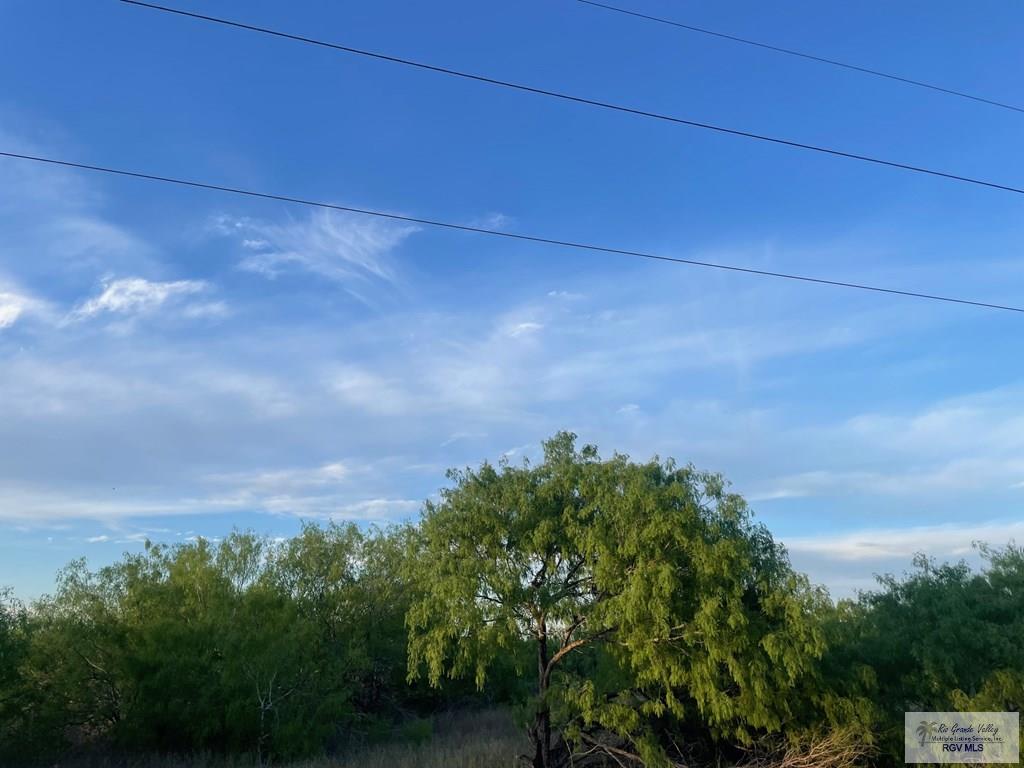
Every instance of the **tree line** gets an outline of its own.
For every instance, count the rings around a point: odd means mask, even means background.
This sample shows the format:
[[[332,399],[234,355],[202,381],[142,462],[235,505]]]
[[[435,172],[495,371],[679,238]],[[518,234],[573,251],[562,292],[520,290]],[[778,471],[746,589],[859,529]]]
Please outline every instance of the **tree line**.
[[[60,572],[55,592],[26,606],[6,591],[0,609],[0,758],[28,764],[77,750],[243,754],[260,764],[351,749],[442,709],[508,705],[518,713],[532,748],[523,759],[536,768],[611,764],[660,766],[741,763],[775,755],[820,754],[892,765],[902,762],[904,710],[1019,711],[1024,699],[1024,548],[983,549],[983,571],[917,557],[911,574],[882,577],[876,589],[837,603],[791,567],[786,553],[720,476],[668,461],[637,463],[620,454],[606,458],[562,432],[546,442],[542,463],[489,465],[449,473],[449,484],[415,524],[362,530],[352,524],[307,525],[292,539],[278,541],[246,533],[170,546],[155,544],[95,571],[78,559]]]

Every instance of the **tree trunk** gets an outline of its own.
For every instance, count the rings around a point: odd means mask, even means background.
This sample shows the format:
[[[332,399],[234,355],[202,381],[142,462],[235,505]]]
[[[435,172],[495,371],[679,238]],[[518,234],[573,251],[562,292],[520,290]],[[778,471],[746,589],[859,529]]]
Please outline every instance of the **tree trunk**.
[[[257,752],[256,756],[257,768],[263,768],[263,748],[264,738],[265,708],[261,705],[260,710],[259,727],[259,731],[257,743]]]
[[[552,768],[551,757],[551,722],[547,699],[548,679],[548,642],[546,628],[546,624],[542,619],[537,636],[538,666],[538,707],[531,734],[535,749],[535,754],[533,764],[534,768]]]

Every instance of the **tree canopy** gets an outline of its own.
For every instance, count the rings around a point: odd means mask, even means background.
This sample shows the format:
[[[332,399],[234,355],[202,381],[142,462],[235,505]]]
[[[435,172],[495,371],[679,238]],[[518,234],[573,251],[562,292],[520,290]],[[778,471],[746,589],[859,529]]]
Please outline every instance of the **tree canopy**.
[[[903,742],[903,711],[1019,711],[1024,701],[1024,548],[1010,544],[1001,550],[980,546],[988,568],[976,574],[964,562],[939,564],[921,554],[914,559],[914,572],[899,578],[889,574],[879,579],[881,589],[863,593],[856,601],[842,601],[826,624],[830,648],[825,658],[823,687],[851,701],[861,701],[860,717],[873,725],[886,752],[899,755]]]
[[[544,461],[536,466],[503,464],[453,472],[439,502],[427,504],[419,532],[424,553],[417,583],[422,594],[409,609],[411,676],[423,670],[434,685],[444,677],[471,674],[482,687],[494,658],[525,640],[535,645],[536,712],[530,731],[536,768],[560,765],[571,753],[615,750],[633,753],[652,765],[666,761],[668,752],[655,727],[658,720],[703,721],[714,735],[749,743],[757,732],[778,731],[796,717],[789,692],[812,671],[824,649],[822,633],[814,618],[825,597],[792,571],[784,552],[763,527],[752,523],[746,505],[719,476],[656,460],[638,464],[619,454],[603,460],[593,445],[577,449],[574,435],[562,432],[544,444]],[[594,663],[607,667],[596,679],[582,670]],[[618,737],[614,744],[600,738],[598,731]]]

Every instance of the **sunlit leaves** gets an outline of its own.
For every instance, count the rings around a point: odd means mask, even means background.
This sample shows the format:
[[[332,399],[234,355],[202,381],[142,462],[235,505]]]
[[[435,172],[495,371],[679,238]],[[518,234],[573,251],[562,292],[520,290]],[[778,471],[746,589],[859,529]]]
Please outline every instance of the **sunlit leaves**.
[[[742,499],[728,491],[722,478],[668,462],[633,463],[620,454],[603,461],[592,446],[576,450],[573,435],[562,433],[545,444],[545,461],[537,466],[488,465],[453,473],[440,502],[427,507],[420,530],[423,544],[422,596],[409,612],[411,677],[423,670],[435,684],[447,675],[473,674],[483,685],[489,665],[507,648],[544,637],[559,665],[552,673],[553,696],[568,735],[579,734],[579,721],[634,738],[636,748],[652,749],[641,716],[701,717],[718,735],[747,742],[756,730],[778,730],[791,715],[787,692],[823,652],[823,638],[814,616],[824,597],[791,571],[784,554],[764,529],[752,523]],[[606,690],[598,697],[592,680],[580,679],[574,660],[600,646],[606,664],[621,670],[620,690]]]

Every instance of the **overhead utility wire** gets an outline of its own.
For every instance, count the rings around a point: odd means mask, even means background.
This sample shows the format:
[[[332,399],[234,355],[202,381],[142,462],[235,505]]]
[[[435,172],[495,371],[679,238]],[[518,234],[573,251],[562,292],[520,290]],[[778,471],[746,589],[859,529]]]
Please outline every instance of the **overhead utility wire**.
[[[933,84],[897,75],[816,55],[713,30],[592,0],[576,0],[580,3],[634,17],[667,25],[710,36],[756,47],[771,51],[842,68],[966,99],[1017,112],[1024,113],[1024,108],[1010,104]]]
[[[1020,313],[1024,313],[1024,307],[1013,306],[946,296],[759,269],[720,263],[701,261],[595,244],[513,232],[424,218],[400,215],[381,211],[334,204],[286,195],[257,191],[217,184],[33,155],[4,151],[0,151],[0,156],[15,159],[176,185],[351,213],[458,231],[474,233],[565,248],[626,256],[774,278],[930,300]]]
[[[230,20],[136,0],[119,0],[127,4],[309,44],[488,84],[628,114],[815,152],[928,175],[1024,195],[1024,188],[855,153],[678,117],[494,78],[315,39]]]

